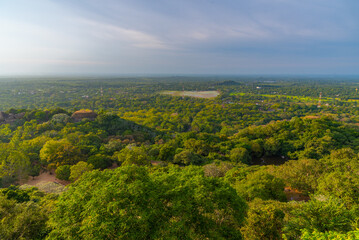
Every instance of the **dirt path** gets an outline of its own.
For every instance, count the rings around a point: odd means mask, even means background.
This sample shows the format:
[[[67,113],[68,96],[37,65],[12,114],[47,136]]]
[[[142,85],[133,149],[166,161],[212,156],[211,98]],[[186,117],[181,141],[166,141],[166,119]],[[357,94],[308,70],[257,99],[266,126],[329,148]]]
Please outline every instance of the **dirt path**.
[[[64,185],[68,185],[70,182],[57,179],[54,174],[50,174],[50,172],[42,172],[39,176],[33,177],[29,177],[29,179],[28,180],[21,183],[21,184],[25,184],[29,185],[34,186],[38,184],[48,183],[49,182],[53,182],[58,183]]]

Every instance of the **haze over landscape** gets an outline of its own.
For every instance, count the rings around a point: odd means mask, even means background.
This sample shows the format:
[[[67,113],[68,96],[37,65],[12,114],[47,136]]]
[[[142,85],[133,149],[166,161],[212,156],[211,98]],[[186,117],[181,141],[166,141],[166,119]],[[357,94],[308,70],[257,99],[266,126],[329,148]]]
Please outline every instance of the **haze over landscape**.
[[[7,0],[0,3],[0,240],[26,239],[47,240],[75,239],[148,240],[184,239],[189,240],[359,240],[359,0],[151,0]]]
[[[350,74],[359,74],[359,17],[358,12],[359,2],[354,0],[310,0],[296,1],[292,0],[212,1],[197,0],[163,1],[126,0],[122,1],[106,0],[101,1],[87,0],[72,1],[68,0],[58,1],[50,0],[28,1],[24,0],[0,1],[0,75],[47,75],[96,74],[101,75],[120,74]]]

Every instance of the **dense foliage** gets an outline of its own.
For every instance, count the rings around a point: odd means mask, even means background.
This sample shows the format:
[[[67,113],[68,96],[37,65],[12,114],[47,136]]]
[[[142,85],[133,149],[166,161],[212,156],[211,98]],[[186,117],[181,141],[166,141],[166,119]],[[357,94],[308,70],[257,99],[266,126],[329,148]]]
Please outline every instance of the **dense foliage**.
[[[181,239],[242,239],[239,230],[245,214],[246,204],[236,193],[233,188],[217,179],[204,177],[203,172],[196,168],[180,169],[174,167],[156,170],[150,173],[144,168],[133,166],[122,167],[112,171],[99,172],[95,171],[86,175],[69,188],[60,198],[56,210],[52,215],[51,224],[53,231],[49,234],[50,239],[169,239],[175,236]]]
[[[187,78],[174,77],[166,78],[48,79],[0,80],[0,122],[0,239],[257,239],[354,239],[358,238],[359,204],[359,112],[357,108],[357,79],[318,79],[233,77]],[[38,184],[46,193],[25,184],[43,174],[57,178],[52,184],[60,189],[54,193]],[[218,91],[219,96],[211,98],[201,98],[201,91]],[[182,91],[192,91],[199,98],[181,96]],[[172,95],[165,91],[179,91]],[[69,184],[62,193],[63,184]]]

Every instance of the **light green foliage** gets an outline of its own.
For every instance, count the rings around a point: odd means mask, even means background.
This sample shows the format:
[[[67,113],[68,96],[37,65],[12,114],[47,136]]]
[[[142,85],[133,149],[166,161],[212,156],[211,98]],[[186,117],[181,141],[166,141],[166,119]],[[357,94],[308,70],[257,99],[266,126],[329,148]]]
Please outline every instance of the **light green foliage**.
[[[30,120],[32,121],[25,122],[23,126],[18,127],[15,132],[14,132],[10,143],[14,146],[18,146],[19,143],[23,140],[27,140],[33,138],[38,132],[37,125],[38,127],[36,120]]]
[[[200,155],[204,156],[208,155],[210,148],[207,143],[203,140],[197,140],[192,138],[187,140],[183,144],[185,148],[191,151]]]
[[[69,180],[74,181],[76,181],[78,179],[86,172],[92,171],[94,169],[93,165],[87,163],[82,161],[81,161],[77,163],[77,164],[70,167],[70,175]]]
[[[245,240],[269,240],[280,239],[282,233],[282,229],[284,222],[284,212],[278,207],[274,201],[265,201],[257,199],[249,203],[249,209],[245,225],[241,230]]]
[[[359,204],[359,194],[357,189],[359,188],[359,177],[358,173],[359,167],[359,162],[358,157],[354,154],[352,150],[342,149],[337,151],[333,152],[329,158],[323,160],[325,167],[324,174],[318,180],[318,192],[326,195],[330,195],[335,196],[343,200],[347,205]]]
[[[91,133],[84,135],[80,135],[78,141],[76,145],[80,148],[81,152],[87,155],[96,153],[100,147],[102,142],[101,137],[100,137],[103,132],[101,130],[100,132],[96,134],[91,132]]]
[[[110,139],[108,143],[103,145],[102,149],[107,153],[112,155],[114,152],[119,151],[124,147],[124,145],[121,140],[114,139]]]
[[[50,140],[46,142],[40,152],[40,157],[44,164],[50,164],[56,166],[67,165],[71,165],[75,164],[83,159],[83,155],[81,153],[80,149],[73,145],[67,140],[65,139],[64,139],[56,141],[57,140]]]
[[[81,210],[80,218],[88,216],[85,223],[76,222],[77,218],[65,221],[75,221],[76,234],[85,234],[89,226],[96,226],[98,231],[121,231],[144,238],[181,239],[229,239],[237,237],[239,226],[233,219],[231,209],[216,207],[219,203],[214,196],[221,189],[233,190],[220,181],[225,181],[238,191],[246,200],[257,202],[256,208],[252,206],[245,235],[255,238],[254,231],[262,238],[271,236],[277,238],[281,225],[277,207],[285,213],[284,222],[292,223],[298,217],[293,209],[300,210],[302,205],[294,202],[260,203],[255,198],[283,200],[283,183],[304,193],[322,194],[328,197],[337,197],[352,212],[359,203],[358,185],[359,118],[357,80],[335,81],[324,79],[314,82],[310,79],[291,79],[235,78],[223,82],[221,77],[209,78],[176,78],[149,78],[101,79],[101,86],[97,79],[66,80],[54,79],[8,82],[0,81],[0,107],[2,112],[0,123],[0,176],[5,187],[28,175],[36,176],[43,167],[60,170],[64,164],[66,169],[65,180],[71,173],[70,166],[79,167],[77,177],[89,166],[78,161],[84,161],[100,169],[106,168],[110,162],[108,157],[119,160],[123,165],[150,165],[150,160],[157,167],[146,168],[144,179],[137,175],[120,170],[111,183],[93,178],[83,192],[90,191],[94,185],[109,189],[97,190],[96,201],[89,197],[85,201],[80,190],[73,190],[74,196],[70,205],[79,200],[79,207],[71,209],[75,213]],[[181,91],[183,87],[187,90],[217,90],[221,93],[216,99],[164,96],[157,93],[167,90]],[[68,118],[72,112],[89,107],[98,113],[97,119],[73,122]],[[281,166],[246,166],[243,162],[254,163],[262,157],[281,163],[287,159],[300,159],[288,162]],[[41,189],[51,192],[63,192],[63,186],[52,182],[44,185]],[[200,163],[199,156],[206,162],[215,162],[199,169],[183,165]],[[184,166],[175,171],[166,166],[173,161]],[[323,200],[313,212],[320,216],[319,206],[326,210],[326,204]],[[317,108],[318,96],[323,91],[322,108]],[[221,204],[228,206],[228,201],[233,195],[223,196]],[[355,217],[352,230],[358,225],[358,214],[354,213]],[[132,179],[125,183],[119,182],[125,175]],[[299,238],[303,232],[295,230],[294,238]],[[118,215],[120,225],[111,223]],[[350,230],[345,225],[341,227],[341,233]],[[308,210],[303,216],[312,216],[312,212]],[[308,234],[320,234],[307,229]],[[51,202],[46,208],[55,209]],[[99,87],[103,87],[103,94],[99,94]],[[107,217],[103,225],[101,216]],[[113,239],[111,234],[103,238]],[[70,238],[76,239],[74,231]],[[85,239],[94,239],[89,234]],[[216,206],[210,211],[211,203]],[[219,164],[218,159],[227,162]],[[17,109],[8,109],[14,105]],[[120,196],[116,191],[122,191]]]
[[[304,230],[303,232],[302,230],[302,235],[300,237],[301,240],[355,240],[359,239],[359,231],[353,231],[345,233],[340,233],[331,231],[323,233],[318,231],[310,232],[308,230]]]
[[[317,184],[318,178],[322,175],[323,171],[323,162],[313,159],[301,159],[299,160],[291,160],[280,166],[276,168],[273,172],[275,176],[284,180],[287,185],[293,188],[301,190],[301,191],[313,193],[317,188]]]
[[[47,235],[48,229],[46,223],[48,219],[46,210],[39,205],[39,204],[32,201],[25,201],[21,203],[18,202],[14,199],[8,199],[0,194],[0,239],[43,239]]]
[[[330,153],[331,150],[335,150],[341,147],[346,146],[356,147],[357,143],[356,136],[359,134],[354,130],[353,126],[342,125],[333,119],[332,117],[327,116],[316,119],[312,119],[294,118],[289,121],[282,121],[272,122],[264,126],[250,127],[240,130],[236,135],[232,136],[237,140],[245,138],[249,139],[249,145],[254,147],[253,150],[253,155],[259,156],[260,150],[258,143],[263,141],[263,154],[269,156],[288,156],[293,159],[319,159]]]
[[[230,152],[229,158],[232,162],[239,163],[244,163],[248,164],[251,158],[247,149],[242,147],[238,147],[240,148],[233,148]]]
[[[51,122],[57,124],[55,123],[65,124],[70,121],[70,117],[66,114],[64,113],[60,113],[53,115],[53,118],[52,116]]]
[[[264,167],[256,166],[249,166],[244,164],[240,164],[240,165],[232,168],[228,171],[226,172],[225,177],[224,176],[225,181],[232,185],[233,185],[237,182],[243,180],[247,177],[248,174],[253,173],[257,171],[262,169]]]
[[[63,165],[56,168],[58,169],[55,170],[56,178],[57,178],[61,180],[67,180],[65,181],[69,180],[71,172],[70,168],[72,167],[69,165]]]
[[[257,139],[255,140],[254,140],[250,142],[250,146],[252,154],[256,157],[261,157],[263,154],[263,150],[264,152],[263,146],[264,144],[262,139]]]
[[[203,166],[205,176],[212,177],[224,177],[228,171],[234,167],[232,163],[216,161],[216,162]]]
[[[251,170],[247,168],[231,169],[226,175],[226,181],[231,182],[231,185],[236,189],[238,194],[242,197],[248,201],[258,198],[265,200],[270,200],[270,199],[282,201],[286,201],[286,197],[284,193],[284,189],[285,185],[282,179],[276,177],[268,173],[264,170],[250,172]]]
[[[2,186],[6,186],[12,183],[16,180],[22,179],[26,177],[30,167],[30,162],[28,157],[22,152],[11,149],[7,144],[0,144],[0,177],[2,180]]]
[[[266,155],[270,156],[277,155],[281,147],[279,141],[273,137],[268,137],[270,138],[265,139],[263,148],[264,148]]]
[[[150,161],[149,157],[147,153],[143,147],[130,146],[128,147],[123,149],[119,152],[118,157],[119,162],[123,164],[121,165],[133,165],[131,164],[140,165],[150,165]]]
[[[160,149],[158,159],[164,161],[171,161],[175,155],[176,147],[174,142],[169,142],[164,144],[163,144]]]
[[[356,214],[354,209],[348,209],[345,205],[340,199],[332,197],[317,196],[312,198],[310,201],[301,205],[296,209],[291,212],[292,216],[287,224],[284,229],[285,235],[290,239],[294,239],[298,238],[301,234],[301,230],[306,230],[310,232],[316,231],[321,232],[326,232],[333,231],[343,233],[352,230],[352,226],[354,222]]]
[[[331,151],[330,155],[330,159],[334,160],[339,159],[358,159],[358,155],[356,154],[355,153],[353,149],[349,148],[342,148],[340,149]]]
[[[40,160],[40,155],[39,157],[40,151],[46,142],[50,140],[50,138],[45,136],[38,136],[40,137],[36,137],[29,140],[25,140],[23,141],[19,144],[19,148],[29,156],[31,163],[38,163]]]
[[[181,169],[173,167],[148,173],[146,168],[133,165],[111,170],[106,170],[102,172],[96,171],[87,174],[71,186],[60,198],[56,210],[52,213],[50,225],[53,229],[48,239],[197,239],[242,239],[239,229],[244,218],[246,206],[243,200],[237,196],[235,190],[218,179],[204,177],[202,171],[198,168],[191,168]]]
[[[282,201],[287,201],[283,191],[285,186],[283,180],[275,177],[265,172],[258,171],[252,174],[247,175],[246,179],[239,182],[235,185],[235,187],[239,195],[243,197],[248,200],[250,200],[258,197],[264,200],[268,200],[270,199]]]
[[[321,177],[318,181],[318,189],[317,193],[320,193],[326,195],[334,196],[340,198],[344,202],[349,205],[358,204],[359,202],[359,195],[358,191],[359,187],[359,177],[357,173],[358,169],[355,169],[356,173],[346,171],[344,172],[337,171],[326,174]]]
[[[12,133],[12,132],[9,126],[9,124],[3,124],[1,125],[0,126],[0,143],[3,142],[9,142],[10,137],[11,139]]]
[[[359,204],[359,195],[357,191],[359,181],[359,177],[357,173],[359,168],[359,162],[357,156],[352,149],[345,148],[333,151],[332,151],[330,156],[320,160],[308,159],[304,159],[289,161],[282,165],[272,170],[271,173],[285,181],[288,186],[298,189],[306,193],[317,193],[329,196],[335,196],[343,200],[347,205]]]

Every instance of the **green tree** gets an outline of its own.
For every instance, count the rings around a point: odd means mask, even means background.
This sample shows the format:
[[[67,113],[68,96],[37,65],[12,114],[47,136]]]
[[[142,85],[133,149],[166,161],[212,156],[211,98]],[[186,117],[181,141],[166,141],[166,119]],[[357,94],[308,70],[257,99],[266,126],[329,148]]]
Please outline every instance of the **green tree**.
[[[282,201],[286,201],[286,197],[284,193],[284,189],[285,185],[282,179],[280,179],[262,170],[251,173],[244,173],[245,177],[239,175],[239,178],[235,179],[233,186],[237,191],[240,196],[249,201],[254,200],[252,199],[259,198],[265,200],[270,200],[270,199]]]
[[[61,180],[63,180],[68,181],[70,177],[71,172],[70,168],[72,167],[69,165],[64,165],[57,167],[57,168],[55,172],[56,176],[56,178],[57,178]]]
[[[0,227],[0,239],[44,239],[48,232],[46,224],[48,217],[46,210],[36,203],[31,201],[20,203],[13,199],[8,199],[4,196],[0,196],[0,218],[1,222]]]
[[[205,176],[212,177],[224,177],[228,171],[234,167],[232,163],[219,161],[215,161],[214,163],[208,164],[203,166]]]
[[[310,232],[316,231],[324,233],[325,232],[333,231],[341,233],[344,233],[352,230],[352,225],[354,221],[355,215],[355,209],[351,210],[347,209],[344,203],[338,198],[332,197],[317,196],[312,198],[309,202],[303,204],[298,208],[294,209],[291,213],[292,216],[289,221],[286,225],[284,229],[285,235],[291,239],[297,239],[301,235],[301,231],[306,230]]]
[[[95,169],[102,169],[102,170],[111,166],[113,162],[113,161],[109,156],[101,154],[95,154],[97,155],[93,155],[88,158],[87,163],[88,163],[94,166]]]
[[[191,138],[187,140],[186,140],[183,144],[185,148],[191,151],[203,156],[207,156],[210,150],[210,148],[208,144],[203,140],[198,140]]]
[[[314,193],[317,188],[318,180],[323,172],[323,162],[313,159],[300,159],[298,160],[292,160],[288,161],[284,164],[276,168],[273,173],[277,177],[283,179],[287,185],[293,188],[298,189],[304,192]]]
[[[0,142],[9,142],[10,139],[12,135],[12,132],[9,126],[9,124],[3,124],[1,125],[0,126]]]
[[[2,180],[2,186],[6,186],[16,181],[27,177],[30,166],[30,162],[28,157],[22,152],[11,149],[8,145],[0,144],[0,177]]]
[[[22,190],[20,190],[18,186],[17,186],[12,185],[7,188],[4,188],[0,190],[0,193],[6,197],[7,199],[11,199],[15,200],[19,203],[24,202],[26,202],[30,200],[30,196],[29,195],[26,191]]]
[[[284,218],[285,214],[281,209],[277,207],[275,201],[265,201],[258,199],[256,199],[249,204],[249,209],[245,225],[241,230],[245,240],[268,240],[281,239],[282,232],[282,228],[284,224]]]
[[[349,206],[355,205],[359,203],[359,195],[358,191],[359,185],[359,178],[358,174],[359,168],[359,163],[358,158],[352,150],[346,149],[341,149],[332,152],[329,158],[323,159],[321,161],[323,165],[323,173],[318,179],[317,193],[319,193],[328,196],[335,196],[345,202]]]
[[[326,233],[316,231],[312,232],[307,231],[309,230],[304,230],[303,229],[302,234],[300,237],[301,240],[355,240],[359,239],[359,231],[353,231],[345,233],[333,232],[334,231],[324,232]]]
[[[51,122],[57,124],[55,123],[65,124],[70,121],[70,117],[67,114],[63,113],[59,113],[54,115],[53,114],[51,121]]]
[[[36,137],[29,140],[25,140],[19,143],[19,149],[20,149],[28,155],[32,164],[38,164],[40,160],[40,156],[39,155],[42,148],[47,141],[52,140],[48,137],[44,136],[38,136],[40,137]]]
[[[40,152],[40,157],[44,164],[51,164],[57,167],[57,166],[66,165],[71,165],[75,164],[83,159],[83,155],[81,153],[80,149],[73,145],[67,140],[65,139],[64,139],[56,141],[57,140],[50,140],[46,142]]]
[[[184,166],[191,165],[198,165],[202,163],[202,161],[203,161],[201,156],[188,150],[185,150],[175,155],[174,158],[173,163]]]
[[[251,158],[247,149],[242,147],[238,147],[240,148],[235,148],[230,151],[229,157],[232,162],[239,163],[244,163],[248,164],[250,162]]]
[[[52,214],[50,224],[53,229],[49,236],[50,239],[241,239],[240,227],[244,219],[246,208],[245,202],[237,196],[236,191],[219,179],[205,177],[199,168],[189,168],[183,169],[172,167],[149,174],[146,167],[130,166],[120,167],[114,170],[94,171],[85,175],[69,187],[68,191],[62,194],[55,209]]]
[[[129,165],[133,164],[138,165],[149,165],[151,164],[147,153],[143,147],[129,146],[120,151],[118,155],[118,159],[122,164],[123,165]]]
[[[169,142],[162,145],[159,152],[159,157],[158,155],[159,160],[166,161],[172,161],[173,158],[175,154],[176,148],[176,147],[173,143]]]
[[[70,167],[70,175],[69,180],[74,181],[75,181],[81,177],[85,172],[88,172],[93,170],[93,166],[92,165],[82,161],[81,161],[77,163],[77,164]]]
[[[266,139],[265,138],[263,149],[264,147],[265,153],[265,154],[269,156],[273,156],[277,154],[280,149],[280,144],[278,140],[273,137],[271,137]]]

